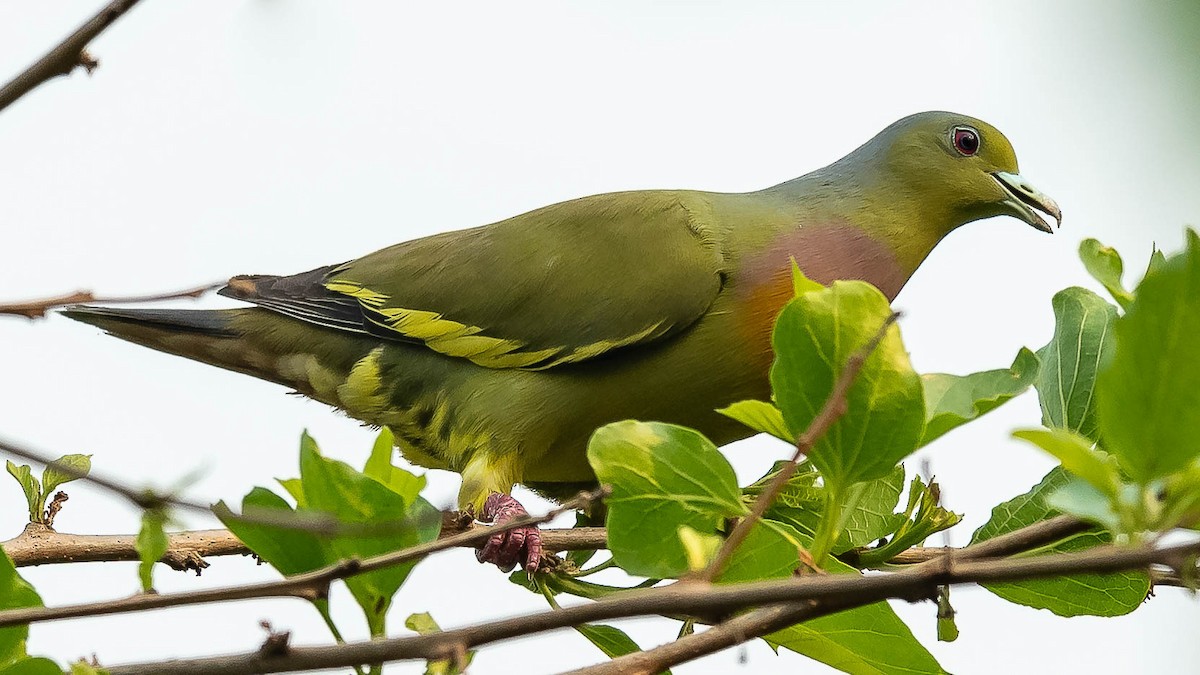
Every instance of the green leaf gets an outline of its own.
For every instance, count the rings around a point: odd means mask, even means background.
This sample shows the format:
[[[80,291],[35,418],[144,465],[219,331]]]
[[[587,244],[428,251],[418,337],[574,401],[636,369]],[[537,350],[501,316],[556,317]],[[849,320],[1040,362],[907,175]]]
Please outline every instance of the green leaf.
[[[301,443],[300,473],[305,497],[310,509],[334,515],[342,523],[394,523],[397,527],[383,535],[341,535],[328,538],[324,543],[337,559],[365,558],[383,554],[435,539],[440,528],[440,513],[420,497],[413,502],[381,483],[355,470],[345,463],[323,457],[312,438],[304,433]],[[384,618],[394,595],[406,579],[415,563],[389,567],[345,579],[346,584],[365,614],[372,636],[382,635],[385,629]]]
[[[466,671],[473,660],[476,652],[468,649],[463,658],[456,661],[448,659],[428,661],[425,675],[458,675]],[[428,612],[410,614],[405,621],[405,627],[419,634],[424,635],[441,632],[441,628]]]
[[[1116,352],[1109,367],[1101,372],[1096,386],[1099,418],[1106,449],[1114,454],[1134,481],[1144,483],[1183,469],[1200,455],[1200,335],[1200,240],[1194,232],[1188,231],[1186,252],[1170,257],[1161,269],[1147,277],[1138,287],[1136,299],[1115,326]]]
[[[324,549],[323,540],[313,533],[298,529],[280,527],[244,521],[237,518],[224,503],[220,502],[214,508],[214,512],[226,527],[253,551],[257,557],[273,566],[282,574],[289,576],[314,570],[334,562],[332,555]],[[285,514],[295,513],[290,505],[281,497],[265,488],[255,487],[242,500],[242,512],[269,513],[273,508]]]
[[[776,357],[770,376],[774,394],[789,430],[798,435],[810,425],[831,393],[849,358],[869,342],[892,312],[885,297],[877,288],[861,281],[837,281],[827,289],[807,293],[788,302],[777,321],[773,338]],[[848,393],[846,411],[814,445],[808,457],[824,477],[828,487],[837,493],[853,483],[883,477],[916,448],[923,431],[925,413],[921,380],[912,368],[897,326],[892,325],[877,348],[868,357]]]
[[[8,473],[14,477],[21,486],[26,499],[29,516],[29,522],[41,522],[42,518],[37,506],[41,498],[41,488],[37,478],[32,476],[31,467],[27,465],[17,465],[8,459],[6,466]]]
[[[984,415],[1027,390],[1036,380],[1040,361],[1032,351],[1022,348],[1010,368],[985,371],[963,376],[944,374],[928,374],[922,375],[926,408],[926,425],[920,445],[926,445],[950,430]]]
[[[373,445],[371,453],[364,468],[363,473],[387,486],[394,492],[404,497],[412,502],[426,485],[426,478],[399,468],[393,465],[391,459],[395,444],[393,435],[390,430],[385,427],[381,431]]]
[[[1047,427],[1068,429],[1097,440],[1095,385],[1098,372],[1111,357],[1114,344],[1112,327],[1117,315],[1116,308],[1089,290],[1072,286],[1057,293],[1051,302],[1057,323],[1051,341],[1037,353],[1042,365],[1035,383],[1043,414],[1043,422]]]
[[[1149,577],[1143,572],[1123,572],[1110,574],[1084,574],[1067,577],[1016,582],[983,584],[989,591],[1010,602],[1050,611],[1061,616],[1093,615],[1098,616],[1115,616],[1129,613],[1141,605],[1150,588]],[[1026,493],[995,507],[989,520],[975,532],[971,543],[977,543],[1027,526],[1060,514],[1047,503],[1047,498],[1069,482],[1069,476],[1060,466],[1047,474],[1039,484]],[[1081,550],[1109,541],[1107,533],[1089,532],[1069,538],[1035,553],[1049,553]]]
[[[808,549],[812,538],[802,535],[791,525],[769,519],[762,519],[752,528],[746,538],[733,553],[728,565],[718,578],[719,583],[732,583],[777,578],[787,578],[800,566],[800,549]]]
[[[763,638],[771,645],[786,648],[847,673],[882,675],[940,674],[945,672],[930,653],[913,635],[911,631],[885,601],[813,619],[771,634]],[[826,568],[833,573],[858,573],[852,568],[830,558]]]
[[[905,469],[901,466],[897,466],[887,476],[864,484],[864,491],[856,506],[848,512],[842,538],[832,552],[839,553],[854,548],[868,545],[895,532],[905,519],[903,514],[894,513],[905,484]]]
[[[897,466],[887,476],[859,484],[855,490],[861,490],[856,502],[844,513],[845,525],[831,550],[836,554],[867,545],[894,532],[906,520],[903,513],[893,513],[904,488],[904,467]],[[788,485],[767,511],[767,516],[791,526],[808,538],[815,537],[824,502],[823,490],[811,484],[817,474],[799,472],[788,481]],[[745,490],[750,490],[760,483],[765,482],[776,473],[772,471]]]
[[[788,429],[784,421],[782,412],[774,405],[768,402],[753,400],[743,400],[735,403],[725,408],[716,410],[717,412],[731,418],[760,433],[765,433],[789,443],[795,443],[795,438]]]
[[[153,590],[152,578],[154,565],[165,555],[169,547],[169,541],[165,531],[166,513],[158,507],[144,510],[142,517],[141,527],[135,541],[135,546],[140,560],[138,573],[143,592],[149,592]]]
[[[1123,272],[1123,263],[1121,257],[1115,249],[1104,245],[1095,239],[1089,238],[1080,242],[1079,255],[1085,267],[1091,276],[1101,283],[1109,293],[1123,309],[1127,309],[1134,296],[1124,288],[1121,279]]]
[[[304,508],[308,505],[304,496],[303,485],[299,478],[281,479],[275,479],[279,484],[296,502],[297,508]]]
[[[1122,531],[1122,517],[1117,511],[1113,499],[1099,490],[1096,486],[1076,476],[1069,476],[1066,482],[1056,490],[1048,494],[1045,499],[1047,506],[1057,512],[1066,513],[1097,524],[1109,531]]]
[[[621,630],[612,626],[597,624],[582,624],[574,627],[577,631],[609,657],[614,658],[641,651],[640,646]]]
[[[1041,448],[1059,460],[1064,469],[1089,483],[1102,494],[1112,499],[1116,499],[1121,483],[1121,476],[1116,463],[1110,455],[1098,449],[1093,448],[1093,442],[1073,432],[1063,429],[1014,431],[1013,436],[1027,441]]]
[[[588,458],[600,482],[612,486],[612,495],[607,499],[609,547],[617,563],[630,574],[659,578],[675,577],[688,572],[687,554],[678,535],[679,527],[685,525],[700,533],[714,534],[725,519],[742,515],[746,512],[732,467],[709,440],[694,430],[669,424],[622,421],[602,427],[593,434],[588,444]]]
[[[41,598],[31,585],[19,576],[13,563],[6,553],[0,547],[0,610],[43,606]],[[28,635],[28,625],[0,628],[0,665],[4,666],[26,658],[25,641]]]
[[[91,468],[91,455],[79,454],[68,454],[59,458],[47,466],[43,473],[42,482],[44,495],[48,496],[59,486],[68,482],[87,476]]]
[[[62,675],[63,669],[49,659],[40,657],[33,657],[19,659],[6,665],[0,664],[0,675]],[[73,663],[70,671],[72,675],[78,674],[83,675],[104,675],[107,671],[89,667],[89,670],[77,670]]]
[[[887,476],[860,484],[861,493],[856,502],[845,514],[845,524],[841,534],[830,552],[840,554],[851,549],[868,545],[895,532],[905,520],[904,514],[894,513],[904,486],[905,470],[898,465]],[[807,537],[814,537],[820,520],[823,501],[820,488],[808,486],[806,491],[792,490],[794,496],[789,499],[778,499],[767,512],[769,517],[790,525]],[[798,499],[801,494],[805,499]]]

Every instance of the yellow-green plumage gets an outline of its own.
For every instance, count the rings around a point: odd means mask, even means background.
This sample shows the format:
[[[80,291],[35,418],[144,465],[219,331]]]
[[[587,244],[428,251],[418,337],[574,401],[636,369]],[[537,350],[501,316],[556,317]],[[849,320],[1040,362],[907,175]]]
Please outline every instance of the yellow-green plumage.
[[[255,308],[207,311],[76,308],[67,314],[141,344],[284,384],[364,421],[392,428],[403,455],[418,465],[456,470],[465,476],[459,502],[478,506],[491,491],[508,492],[517,481],[546,488],[595,480],[584,455],[587,439],[597,426],[627,418],[667,421],[697,428],[719,443],[747,436],[749,431],[713,411],[737,400],[768,397],[769,335],[774,316],[790,294],[790,260],[820,282],[849,278],[870,280],[892,298],[940,239],[961,223],[1007,213],[1049,230],[1030,205],[1058,216],[1054,203],[1019,180],[1013,149],[999,132],[979,120],[949,113],[923,113],[899,121],[838,163],[758,193],[644,191],[592,196],[546,207],[499,223],[405,242],[347,263],[289,277],[236,277],[223,293],[257,304]],[[978,152],[964,153],[955,140],[961,128],[977,134]]]

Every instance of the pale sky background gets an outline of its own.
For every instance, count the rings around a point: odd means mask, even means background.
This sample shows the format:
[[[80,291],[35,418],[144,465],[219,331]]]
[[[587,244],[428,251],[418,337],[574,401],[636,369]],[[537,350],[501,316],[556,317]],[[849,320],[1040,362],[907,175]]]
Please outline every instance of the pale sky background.
[[[834,161],[901,115],[945,108],[987,119],[1009,135],[1027,178],[1060,202],[1064,228],[1051,238],[1011,218],[974,223],[944,241],[898,299],[905,339],[919,371],[963,372],[1007,366],[1020,346],[1041,347],[1052,333],[1050,298],[1062,286],[1090,283],[1074,252],[1089,235],[1119,248],[1138,277],[1154,242],[1174,251],[1185,225],[1200,220],[1200,84],[1195,33],[1171,32],[1198,4],[1015,1],[1003,2],[433,3],[146,0],[92,46],[102,68],[45,85],[0,115],[0,299],[17,300],[88,288],[111,295],[166,291],[246,273],[290,273],[348,259],[398,241],[498,220],[551,202],[606,191],[666,186],[737,191],[766,187]],[[273,385],[129,345],[57,316],[37,324],[0,316],[0,435],[57,453],[93,452],[96,469],[136,484],[167,486],[196,469],[204,475],[187,493],[199,499],[230,499],[296,471],[298,435],[307,427],[329,455],[362,465],[374,432]],[[1006,603],[980,589],[955,591],[961,639],[937,644],[933,605],[897,606],[918,637],[953,673],[1182,672],[1200,665],[1200,603],[1176,589],[1165,589],[1131,617],[1068,620]],[[296,644],[330,640],[316,613],[300,601],[278,599],[37,625],[28,649],[63,661],[94,654],[105,664],[250,650],[262,642],[261,618],[293,633]],[[1032,392],[974,426],[951,433],[927,450],[949,506],[967,515],[952,539],[962,545],[995,505],[1035,484],[1052,463],[1008,434],[1040,421]],[[393,604],[393,634],[410,612],[431,611],[445,628],[545,608],[545,603],[461,549],[418,568]],[[0,1],[0,80],[17,73],[96,10],[100,2],[31,3]],[[49,605],[112,598],[137,590],[134,565],[110,563],[23,569]],[[545,673],[599,661],[603,655],[575,633],[483,649],[472,673],[514,672]],[[92,486],[75,484],[57,524],[63,532],[135,532],[138,512]],[[756,642],[677,669],[677,673],[829,672],[826,667]],[[174,591],[274,578],[274,571],[240,558],[215,558],[201,579],[158,569],[158,589]],[[756,438],[726,449],[744,483],[787,452],[780,444]],[[17,534],[25,521],[17,485],[0,475],[0,539]],[[622,623],[646,647],[674,638],[676,623],[648,620]],[[333,601],[348,637],[365,636],[358,609],[343,591]],[[459,477],[431,471],[428,497],[441,507],[452,503]],[[409,662],[387,672],[420,673],[424,665]]]

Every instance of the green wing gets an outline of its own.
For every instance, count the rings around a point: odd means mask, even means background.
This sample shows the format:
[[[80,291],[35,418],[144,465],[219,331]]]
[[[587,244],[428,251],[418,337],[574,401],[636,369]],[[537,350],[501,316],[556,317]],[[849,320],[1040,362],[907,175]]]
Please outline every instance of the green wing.
[[[540,369],[583,361],[617,349],[662,338],[689,326],[704,314],[720,290],[724,262],[706,199],[695,193],[663,191],[600,195],[554,205],[487,226],[437,235],[392,246],[327,271],[325,289],[358,300],[368,331],[380,336],[421,342],[439,353],[468,359],[485,367]]]

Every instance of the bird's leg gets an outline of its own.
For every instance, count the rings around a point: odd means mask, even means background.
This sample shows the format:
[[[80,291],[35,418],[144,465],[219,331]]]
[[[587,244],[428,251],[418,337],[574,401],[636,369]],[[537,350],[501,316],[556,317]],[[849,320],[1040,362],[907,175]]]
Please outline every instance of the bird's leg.
[[[476,550],[477,559],[481,562],[492,562],[505,572],[509,572],[519,562],[527,572],[532,573],[537,570],[542,549],[539,530],[536,524],[493,534],[482,547]],[[527,516],[529,512],[511,495],[493,491],[485,500],[480,518],[481,521],[500,525],[515,518]]]

